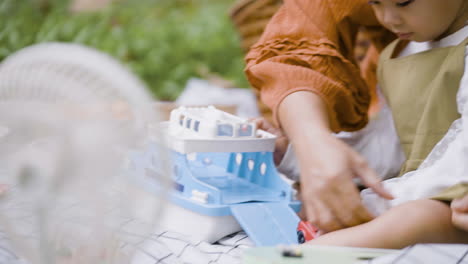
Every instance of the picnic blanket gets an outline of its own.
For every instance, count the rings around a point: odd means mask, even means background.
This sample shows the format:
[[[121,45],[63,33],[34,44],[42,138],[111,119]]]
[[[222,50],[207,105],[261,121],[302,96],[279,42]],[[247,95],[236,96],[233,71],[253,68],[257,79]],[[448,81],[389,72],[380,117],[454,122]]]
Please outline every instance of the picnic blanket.
[[[225,237],[214,243],[208,243],[173,230],[156,230],[142,240],[129,242],[137,248],[135,255],[131,264],[152,264],[156,263],[165,264],[191,263],[196,264],[233,264],[246,263],[244,257],[246,250],[256,250],[252,242],[244,232],[239,232]],[[357,262],[335,262],[341,264],[352,263],[393,264],[422,263],[426,264],[431,263],[458,264],[468,263],[468,245],[426,244],[422,244],[409,247],[399,251],[394,251],[390,254],[375,258],[371,258]],[[30,264],[19,257],[11,245],[7,230],[0,228],[0,264]],[[0,210],[0,214],[13,214],[20,221],[28,222],[32,216],[24,212],[28,205],[16,201],[13,194],[12,199],[2,201]],[[303,262],[299,259],[283,259],[280,263],[308,263],[304,257]],[[28,239],[39,239],[32,231]],[[278,248],[269,248],[273,252],[278,252]],[[343,252],[342,248],[337,247],[336,252]],[[14,188],[9,190],[14,193]],[[357,248],[355,253],[360,252]]]

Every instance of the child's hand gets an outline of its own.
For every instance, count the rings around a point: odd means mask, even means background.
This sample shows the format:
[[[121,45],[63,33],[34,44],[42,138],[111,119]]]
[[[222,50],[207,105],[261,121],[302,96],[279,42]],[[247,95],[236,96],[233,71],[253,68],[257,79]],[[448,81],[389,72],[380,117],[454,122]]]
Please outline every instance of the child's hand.
[[[276,165],[279,165],[285,154],[289,143],[287,136],[283,133],[281,129],[275,127],[271,124],[265,119],[261,117],[257,118],[254,118],[248,121],[250,121],[256,123],[258,129],[260,129],[268,132],[275,135],[277,138],[275,142],[274,161]]]
[[[456,199],[451,203],[452,215],[452,221],[455,226],[461,229],[468,231],[468,195],[466,195],[462,198]]]

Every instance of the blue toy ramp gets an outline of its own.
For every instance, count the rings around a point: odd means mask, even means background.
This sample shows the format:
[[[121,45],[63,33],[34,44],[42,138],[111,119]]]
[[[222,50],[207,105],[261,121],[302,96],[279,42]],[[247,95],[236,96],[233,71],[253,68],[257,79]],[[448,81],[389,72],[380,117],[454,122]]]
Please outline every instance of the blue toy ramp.
[[[248,203],[244,203],[231,205],[231,210],[233,215],[237,220],[248,235],[257,246],[268,246],[297,244],[297,236],[296,229],[300,219],[287,203],[267,202],[250,202]]]
[[[270,201],[275,202],[283,198],[281,192],[266,188],[256,184],[254,184],[249,181],[235,176],[231,174],[220,175],[222,176],[212,177],[197,177],[198,180],[207,184],[214,187],[222,192],[222,202],[225,204],[231,204],[244,203],[250,201]]]

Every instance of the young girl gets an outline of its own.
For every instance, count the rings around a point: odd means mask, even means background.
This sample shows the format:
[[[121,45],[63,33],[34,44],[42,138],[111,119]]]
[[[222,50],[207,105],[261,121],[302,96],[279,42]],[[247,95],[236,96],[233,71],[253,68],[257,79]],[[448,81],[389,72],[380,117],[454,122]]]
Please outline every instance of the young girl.
[[[364,190],[361,195],[365,205],[378,217],[367,223],[326,234],[312,241],[311,244],[320,244],[365,247],[400,248],[416,243],[468,243],[468,233],[456,228],[451,221],[450,201],[468,193],[468,100],[468,68],[464,66],[468,60],[467,56],[468,32],[468,0],[379,0],[369,2],[381,24],[400,37],[387,47],[381,54],[378,73],[380,89],[390,110],[394,125],[397,137],[391,137],[393,124],[384,124],[386,117],[376,121],[378,127],[370,132],[379,140],[387,140],[380,143],[381,155],[385,155],[387,145],[395,146],[395,139],[398,139],[404,154],[401,169],[402,177],[384,181],[384,188],[392,193],[395,199],[387,200],[380,197],[370,190]],[[375,132],[384,129],[389,136],[385,137]],[[385,161],[389,167],[400,155],[393,155],[393,161]],[[291,161],[288,150],[282,163]],[[376,153],[374,144],[372,153]],[[279,167],[289,167],[283,164]]]

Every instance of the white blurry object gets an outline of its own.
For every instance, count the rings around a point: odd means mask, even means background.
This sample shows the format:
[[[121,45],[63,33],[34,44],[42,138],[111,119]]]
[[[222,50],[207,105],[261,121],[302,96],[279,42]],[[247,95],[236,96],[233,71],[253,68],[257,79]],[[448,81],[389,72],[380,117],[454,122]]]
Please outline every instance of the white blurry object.
[[[1,181],[10,187],[0,198],[0,226],[9,238],[15,256],[12,262],[42,264],[83,263],[129,263],[138,245],[149,235],[161,209],[161,200],[153,194],[146,193],[122,174],[123,161],[128,149],[140,146],[145,140],[147,124],[159,121],[151,106],[152,99],[142,83],[117,62],[108,56],[86,47],[74,44],[46,43],[27,48],[11,56],[0,65],[0,165],[3,169]],[[165,171],[159,174],[161,185],[167,184]],[[153,131],[153,136],[157,136],[157,131]]]
[[[191,78],[187,83],[184,90],[175,102],[179,105],[237,105],[237,110],[236,115],[245,118],[249,118],[259,116],[259,112],[258,110],[255,96],[251,89],[233,88],[224,88],[216,86],[204,80],[195,78]]]

